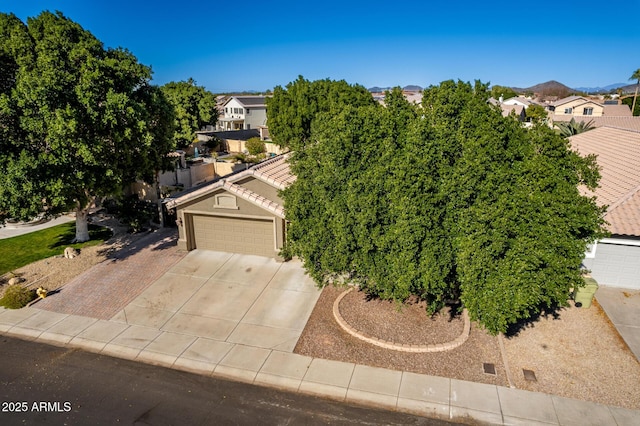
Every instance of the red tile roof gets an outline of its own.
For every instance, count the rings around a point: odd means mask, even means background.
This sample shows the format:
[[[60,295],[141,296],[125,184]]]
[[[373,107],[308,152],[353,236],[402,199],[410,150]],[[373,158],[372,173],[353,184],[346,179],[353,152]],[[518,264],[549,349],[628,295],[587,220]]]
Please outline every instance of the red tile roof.
[[[236,182],[248,177],[253,176],[271,185],[278,189],[284,189],[295,180],[295,176],[291,174],[287,160],[288,154],[280,155],[256,165],[246,170],[190,190],[185,191],[166,201],[167,208],[175,208],[187,202],[207,195],[218,189],[222,188],[237,195],[246,200],[277,215],[278,216],[284,218],[284,208],[280,204],[244,187]]]
[[[593,121],[593,127],[602,127],[604,126],[631,130],[640,131],[640,116],[594,116],[583,116],[561,115],[553,115],[551,119],[555,122],[564,121],[569,121],[573,118],[578,122],[582,121],[586,122]]]
[[[597,154],[597,162],[600,167],[601,178],[600,185],[594,193],[600,205],[609,205],[605,218],[609,224],[608,228],[612,234],[640,237],[640,131],[622,129],[607,127],[600,127],[568,138],[573,148],[582,155]]]

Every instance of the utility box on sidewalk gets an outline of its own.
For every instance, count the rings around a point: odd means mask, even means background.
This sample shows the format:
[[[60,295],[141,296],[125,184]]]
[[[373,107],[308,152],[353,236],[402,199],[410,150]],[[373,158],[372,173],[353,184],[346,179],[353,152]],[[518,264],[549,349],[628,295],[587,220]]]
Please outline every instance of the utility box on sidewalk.
[[[577,287],[574,291],[574,299],[576,307],[583,307],[588,308],[591,306],[593,298],[598,288],[596,280],[590,277],[584,277],[585,285],[584,287]]]

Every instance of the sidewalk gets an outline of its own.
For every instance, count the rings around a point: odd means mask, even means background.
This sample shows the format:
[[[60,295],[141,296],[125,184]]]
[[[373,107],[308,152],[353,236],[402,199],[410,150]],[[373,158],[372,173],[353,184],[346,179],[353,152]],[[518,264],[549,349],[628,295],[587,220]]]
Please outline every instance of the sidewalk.
[[[208,375],[224,377],[255,384],[311,394],[346,402],[370,405],[432,417],[475,424],[525,425],[640,425],[640,410],[632,410],[515,389],[308,357],[292,352],[320,293],[296,262],[277,263],[271,259],[215,252],[196,251],[188,254],[174,266],[168,265],[163,275],[108,320],[39,309],[38,305],[13,311],[0,308],[0,333],[45,343],[78,348],[117,357]],[[53,296],[44,302],[55,302]]]
[[[72,214],[67,214],[44,222],[33,224],[5,224],[4,226],[0,226],[0,239],[4,239],[26,234],[44,229],[68,222],[75,221],[75,216]]]

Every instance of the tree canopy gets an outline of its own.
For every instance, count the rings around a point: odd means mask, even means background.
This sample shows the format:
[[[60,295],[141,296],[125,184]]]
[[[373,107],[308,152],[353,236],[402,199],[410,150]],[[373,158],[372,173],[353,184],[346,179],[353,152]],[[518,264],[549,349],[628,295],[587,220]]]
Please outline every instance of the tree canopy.
[[[174,107],[175,111],[175,132],[174,137],[177,147],[183,148],[194,142],[196,138],[195,132],[199,130],[205,125],[215,125],[218,118],[215,95],[201,86],[197,86],[193,78],[187,81],[171,82],[162,86],[162,91]]]
[[[364,105],[373,105],[375,102],[371,94],[362,86],[357,85],[353,86],[344,81],[318,80],[310,82],[299,75],[297,80],[288,84],[285,89],[278,85],[273,92],[273,96],[267,98],[267,120],[270,132],[274,143],[294,149],[305,144],[310,136],[312,123],[319,114],[337,109],[345,105],[359,106]]]
[[[531,122],[531,123],[535,125],[540,124],[547,124],[548,118],[548,113],[546,109],[541,105],[533,104],[528,106],[525,112],[526,116]]]
[[[501,97],[505,100],[518,96],[518,93],[516,91],[509,87],[497,85],[493,85],[490,92],[492,97],[497,100]]]
[[[174,148],[171,138],[173,131],[173,109],[159,89],[150,84],[151,69],[141,64],[128,50],[107,48],[89,32],[60,13],[43,12],[37,18],[29,18],[26,25],[13,14],[0,14],[0,166],[3,172],[0,176],[0,221],[9,218],[27,220],[39,215],[55,215],[75,209],[77,217],[76,237],[80,242],[88,239],[86,217],[88,208],[94,198],[120,192],[125,184],[141,179],[152,182],[156,171],[170,166],[165,154]]]
[[[296,148],[289,163],[298,179],[283,192],[287,217],[290,222],[284,254],[299,256],[310,274],[320,286],[344,280],[358,284],[366,293],[403,302],[412,294],[426,300],[433,312],[452,299],[461,301],[472,317],[493,333],[504,332],[508,326],[545,307],[566,304],[570,288],[581,284],[581,263],[587,244],[604,235],[603,209],[597,207],[594,199],[579,194],[578,185],[596,186],[598,173],[594,158],[583,158],[569,148],[568,141],[544,125],[525,130],[517,121],[505,117],[488,103],[489,92],[486,85],[447,81],[424,90],[422,105],[417,107],[406,101],[398,88],[387,94],[385,104],[341,105],[312,117],[306,143],[288,140]],[[279,104],[281,93],[274,93],[274,103]]]

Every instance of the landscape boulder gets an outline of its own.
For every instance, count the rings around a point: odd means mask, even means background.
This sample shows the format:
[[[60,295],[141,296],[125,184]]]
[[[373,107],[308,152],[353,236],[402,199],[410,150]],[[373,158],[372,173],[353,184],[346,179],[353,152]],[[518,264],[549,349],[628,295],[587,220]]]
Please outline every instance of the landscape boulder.
[[[70,259],[77,257],[80,253],[78,250],[72,247],[66,247],[64,251],[64,257]]]

